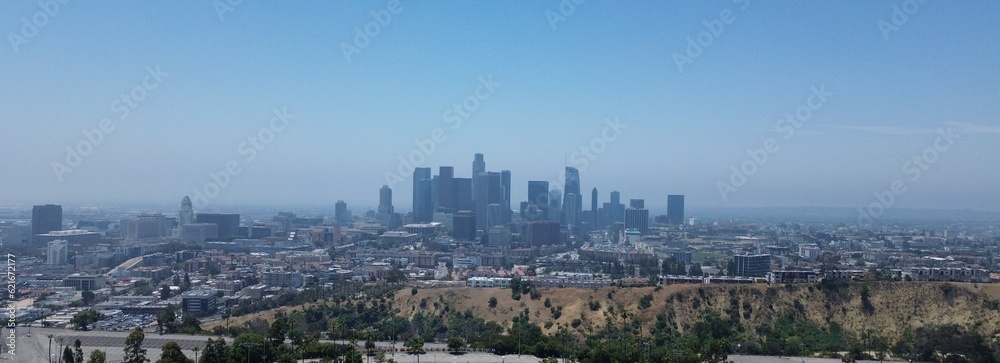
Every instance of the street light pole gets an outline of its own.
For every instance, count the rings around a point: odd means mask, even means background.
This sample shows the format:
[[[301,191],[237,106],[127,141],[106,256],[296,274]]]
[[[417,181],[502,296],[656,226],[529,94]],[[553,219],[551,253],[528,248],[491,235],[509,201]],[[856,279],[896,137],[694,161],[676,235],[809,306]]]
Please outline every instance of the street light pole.
[[[49,341],[48,348],[48,357],[49,363],[52,363],[52,352],[51,354],[52,340],[53,336],[54,335],[50,334],[48,336]]]
[[[247,349],[247,363],[251,362],[250,361],[250,349],[251,347],[255,347],[259,344],[256,343],[246,342],[241,345]]]

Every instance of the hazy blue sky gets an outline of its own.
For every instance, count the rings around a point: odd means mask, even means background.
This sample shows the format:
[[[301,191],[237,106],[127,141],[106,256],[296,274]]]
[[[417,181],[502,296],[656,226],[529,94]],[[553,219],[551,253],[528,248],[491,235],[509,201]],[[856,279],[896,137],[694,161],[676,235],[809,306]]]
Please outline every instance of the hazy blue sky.
[[[906,188],[890,202],[893,207],[999,209],[1000,147],[1000,3],[990,1],[928,2],[913,8],[900,1],[835,2],[763,1],[586,1],[557,19],[561,2],[401,2],[393,15],[389,2],[268,2],[245,0],[221,16],[211,1],[69,2],[47,11],[35,1],[4,2],[0,11],[0,121],[1,203],[175,202],[212,182],[210,175],[238,162],[240,170],[210,203],[331,205],[340,198],[354,205],[375,206],[384,177],[438,128],[446,138],[423,161],[423,166],[454,165],[458,176],[469,177],[474,152],[484,152],[488,170],[512,169],[514,207],[525,198],[528,180],[557,180],[565,162],[581,167],[582,189],[598,188],[603,202],[611,190],[620,190],[624,198],[645,198],[654,212],[665,209],[667,194],[687,194],[687,205],[711,207],[792,206],[864,207],[897,180]],[[572,154],[601,136],[609,118],[628,126],[584,167]],[[295,117],[251,158],[245,142],[271,124],[275,108]],[[114,127],[74,168],[65,148],[89,142],[82,130],[98,129],[105,117]],[[477,109],[456,128],[448,109],[474,95],[483,78],[500,84],[489,94],[481,86]],[[822,87],[828,93],[791,136],[780,119],[819,99],[809,97]],[[939,129],[951,128],[959,138],[937,143],[941,151],[929,152],[919,175],[907,161],[935,146]],[[410,174],[394,186],[397,210],[410,210]],[[355,46],[356,29],[379,31],[346,60],[343,45]],[[119,99],[145,82],[150,91],[121,119],[130,100]],[[733,185],[732,169],[747,162],[757,167],[743,185]],[[767,145],[778,148],[761,164],[746,152]],[[386,25],[378,25],[371,12],[392,14]],[[55,161],[72,170],[53,171]],[[159,66],[159,79],[146,76]],[[678,56],[691,58],[680,69]]]

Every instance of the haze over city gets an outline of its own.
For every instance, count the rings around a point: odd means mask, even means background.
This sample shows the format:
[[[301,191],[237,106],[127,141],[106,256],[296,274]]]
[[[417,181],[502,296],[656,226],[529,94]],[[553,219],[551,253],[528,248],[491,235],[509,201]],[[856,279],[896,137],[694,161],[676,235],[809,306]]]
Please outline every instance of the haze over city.
[[[174,208],[182,196],[195,194],[235,160],[240,170],[211,202],[215,204],[331,205],[339,199],[358,206],[376,206],[379,186],[391,183],[397,201],[408,201],[412,192],[408,159],[423,167],[454,166],[456,176],[471,178],[473,153],[484,153],[488,170],[512,170],[512,201],[526,200],[528,180],[561,181],[564,165],[580,169],[583,190],[620,191],[624,198],[646,198],[651,208],[665,209],[667,194],[685,194],[691,207],[727,208],[791,206],[865,208],[896,180],[906,183],[891,203],[893,208],[998,210],[1000,82],[1000,32],[994,23],[1000,12],[993,3],[921,3],[903,10],[891,0],[854,4],[738,1],[674,3],[646,1],[627,4],[590,1],[568,7],[558,2],[506,3],[293,3],[244,2],[222,7],[209,3],[124,3],[109,7],[69,2],[40,24],[36,15],[47,10],[32,2],[5,3],[0,19],[7,43],[0,51],[0,88],[4,179],[0,203],[12,205],[159,203]],[[954,134],[932,153],[941,133]],[[98,132],[105,117],[110,132]],[[606,133],[609,121],[621,125]],[[275,112],[288,116],[274,123]]]
[[[0,294],[0,360],[37,363],[363,363],[455,362],[548,363],[711,363],[1000,362],[1000,26],[1000,1],[873,0],[860,2],[771,0],[659,1],[544,0],[538,1],[282,1],[232,0],[105,2],[32,0],[0,2],[0,253],[6,293]]]

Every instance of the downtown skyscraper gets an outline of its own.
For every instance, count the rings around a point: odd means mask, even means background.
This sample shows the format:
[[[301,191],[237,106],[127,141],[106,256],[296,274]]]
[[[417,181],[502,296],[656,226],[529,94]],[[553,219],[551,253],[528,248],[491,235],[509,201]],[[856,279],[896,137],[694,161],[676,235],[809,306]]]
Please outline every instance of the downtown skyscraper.
[[[186,195],[182,200],[181,207],[178,213],[178,225],[180,226],[194,223],[195,217],[191,199]]]
[[[582,198],[580,182],[580,175],[578,169],[571,167],[565,167],[565,177],[563,203],[564,223],[578,226],[581,223],[580,218],[582,211]]]
[[[389,185],[384,185],[380,188],[379,195],[379,205],[376,214],[376,219],[378,223],[389,228],[396,228],[394,209],[392,203],[392,189],[387,186]]]
[[[680,225],[684,224],[684,195],[668,195],[667,219],[668,224],[676,225]]]
[[[480,153],[476,153],[474,156],[474,160],[472,166],[472,180],[473,182],[472,187],[472,191],[473,199],[475,199],[478,194],[477,191],[476,179],[479,174],[486,171],[485,166],[484,155]]]
[[[528,181],[528,200],[525,207],[521,212],[523,218],[529,221],[542,220],[548,219],[549,203],[549,183],[546,181]]]
[[[488,231],[488,228],[497,225],[505,225],[510,222],[510,171],[505,170],[500,172],[482,172],[478,174],[474,182],[476,192],[475,199],[477,229]]]
[[[433,216],[432,183],[431,168],[427,167],[419,167],[414,169],[413,176],[413,200],[412,208],[414,221],[421,223],[427,223],[431,221]]]
[[[62,230],[63,214],[62,205],[57,205],[48,204],[44,205],[35,205],[32,209],[32,219],[31,221],[32,235],[44,234],[49,232]]]

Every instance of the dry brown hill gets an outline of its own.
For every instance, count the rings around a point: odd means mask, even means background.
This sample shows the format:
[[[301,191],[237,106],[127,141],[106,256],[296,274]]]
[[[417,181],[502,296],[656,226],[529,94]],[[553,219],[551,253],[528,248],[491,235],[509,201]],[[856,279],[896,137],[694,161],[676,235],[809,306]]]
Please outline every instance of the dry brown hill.
[[[893,339],[907,326],[952,323],[978,326],[982,333],[995,334],[1000,326],[1000,285],[980,284],[889,282],[862,282],[830,287],[808,284],[780,285],[666,285],[656,291],[653,287],[586,289],[564,288],[541,289],[541,299],[531,300],[524,294],[519,301],[512,300],[510,289],[488,288],[458,288],[422,289],[414,296],[409,289],[398,291],[394,302],[402,314],[408,316],[420,309],[420,301],[425,300],[425,311],[441,311],[446,307],[460,311],[471,309],[478,316],[505,324],[527,307],[533,321],[542,326],[552,322],[546,332],[553,332],[559,325],[568,326],[573,319],[581,319],[584,329],[589,324],[596,329],[606,324],[606,318],[620,319],[619,313],[623,307],[630,315],[639,314],[646,332],[656,320],[657,314],[663,313],[678,330],[683,331],[698,318],[700,309],[714,309],[726,317],[737,310],[743,326],[752,327],[771,323],[777,317],[789,314],[798,314],[821,326],[837,321],[848,332],[857,334],[866,329],[874,329]],[[562,306],[562,314],[557,320],[544,304],[546,297],[554,307]],[[640,308],[640,299],[647,294],[653,298],[648,308]],[[496,309],[490,309],[487,304],[492,296],[498,300]],[[598,311],[591,310],[591,300],[601,304]],[[608,314],[608,306],[613,306],[615,314]]]

